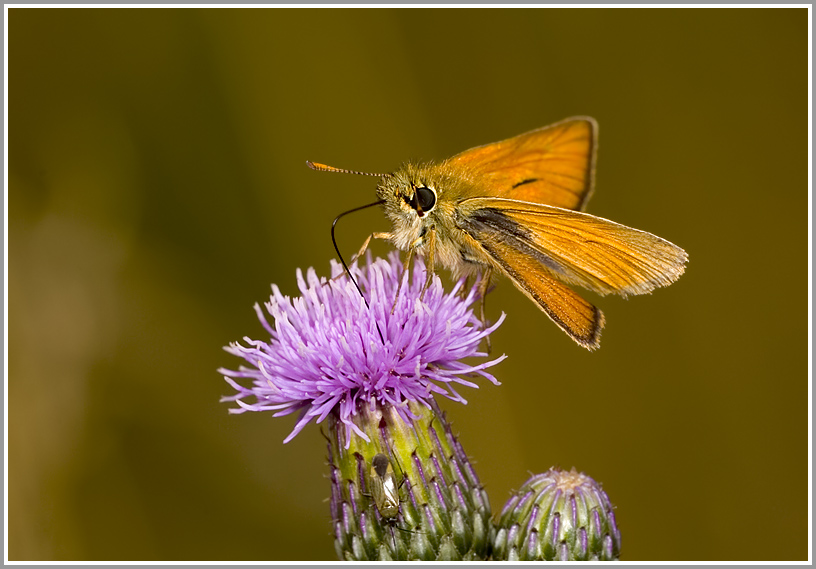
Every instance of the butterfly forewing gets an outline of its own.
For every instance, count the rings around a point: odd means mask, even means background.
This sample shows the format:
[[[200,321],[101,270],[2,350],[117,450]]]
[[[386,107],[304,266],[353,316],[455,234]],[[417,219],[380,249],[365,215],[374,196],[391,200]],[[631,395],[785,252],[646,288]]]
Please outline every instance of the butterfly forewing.
[[[591,194],[593,188],[597,132],[597,123],[588,116],[570,119],[499,142],[477,147],[458,154],[445,162],[449,165],[466,170],[487,187],[492,195],[578,210],[583,209]]]
[[[508,245],[507,255],[518,255],[528,258],[537,265],[534,269],[545,272],[563,282],[580,286],[601,294],[618,294],[622,296],[648,293],[658,287],[669,285],[682,275],[687,256],[682,249],[654,235],[587,214],[543,205],[496,198],[471,198],[461,202],[461,206],[469,211],[469,222],[461,227],[479,241],[490,235]]]

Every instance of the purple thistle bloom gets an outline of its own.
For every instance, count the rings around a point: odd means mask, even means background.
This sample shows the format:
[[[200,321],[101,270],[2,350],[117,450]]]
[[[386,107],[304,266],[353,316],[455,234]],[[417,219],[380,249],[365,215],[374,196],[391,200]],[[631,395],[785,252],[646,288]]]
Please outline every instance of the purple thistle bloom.
[[[233,343],[225,350],[246,360],[252,367],[240,367],[238,371],[219,369],[238,392],[221,400],[237,402],[240,407],[229,412],[274,410],[277,417],[300,411],[299,421],[284,442],[290,441],[310,421],[322,422],[333,411],[348,428],[346,442],[348,448],[352,430],[368,442],[368,437],[352,420],[360,406],[367,403],[394,406],[404,422],[415,417],[406,404],[413,400],[427,406],[434,392],[466,404],[453,384],[479,387],[464,376],[479,374],[498,386],[498,382],[486,369],[503,360],[504,356],[475,365],[463,363],[462,358],[488,356],[479,350],[480,342],[500,325],[505,316],[486,330],[470,306],[478,299],[475,285],[464,298],[458,293],[465,283],[461,280],[446,294],[436,275],[420,300],[427,273],[422,260],[418,258],[410,276],[405,275],[398,253],[393,252],[388,260],[368,258],[364,268],[354,264],[351,270],[369,302],[369,308],[339,264],[332,260],[332,280],[318,277],[311,267],[305,277],[298,269],[297,280],[302,296],[294,299],[284,296],[274,284],[269,302],[264,305],[275,322],[271,325],[259,305],[254,305],[259,318],[271,338],[268,342],[244,338],[246,346]],[[236,379],[252,379],[251,387],[243,387]],[[255,397],[255,403],[244,402],[249,397]]]

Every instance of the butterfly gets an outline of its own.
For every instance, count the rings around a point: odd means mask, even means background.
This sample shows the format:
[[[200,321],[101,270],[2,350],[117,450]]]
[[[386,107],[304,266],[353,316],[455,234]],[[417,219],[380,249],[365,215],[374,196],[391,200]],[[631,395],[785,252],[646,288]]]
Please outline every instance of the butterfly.
[[[624,296],[644,294],[673,283],[683,274],[688,257],[683,249],[651,233],[628,227],[583,211],[593,191],[598,137],[598,123],[590,117],[574,117],[506,140],[473,148],[438,163],[407,163],[391,174],[367,174],[380,177],[376,195],[393,227],[390,232],[375,232],[366,240],[358,255],[364,252],[372,238],[388,240],[399,249],[408,252],[407,267],[413,254],[423,254],[432,270],[436,263],[451,270],[454,277],[477,276],[482,301],[495,274],[505,276],[578,344],[590,350],[598,348],[605,321],[603,312],[570,288],[577,286],[602,295],[613,294]],[[364,174],[310,162],[306,163],[315,170]]]

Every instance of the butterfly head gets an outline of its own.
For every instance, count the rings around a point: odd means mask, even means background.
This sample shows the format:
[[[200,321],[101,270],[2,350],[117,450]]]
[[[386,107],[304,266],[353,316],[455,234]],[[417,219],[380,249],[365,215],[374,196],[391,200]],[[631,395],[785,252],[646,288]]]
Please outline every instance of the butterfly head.
[[[395,173],[385,176],[378,187],[379,197],[384,200],[389,208],[389,214],[397,214],[406,221],[422,220],[436,209],[438,202],[437,184],[432,181],[433,177],[428,168],[419,167],[411,164],[407,164]]]

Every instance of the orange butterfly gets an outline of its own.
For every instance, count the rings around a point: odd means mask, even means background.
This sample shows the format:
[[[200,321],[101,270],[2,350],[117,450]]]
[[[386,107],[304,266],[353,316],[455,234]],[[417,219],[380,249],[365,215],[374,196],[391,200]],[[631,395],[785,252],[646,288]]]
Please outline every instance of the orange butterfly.
[[[359,252],[364,252],[371,238],[386,239],[410,255],[423,254],[432,268],[436,262],[450,269],[455,276],[478,274],[483,300],[494,271],[505,275],[577,343],[591,350],[598,347],[604,320],[602,312],[568,287],[573,284],[603,295],[611,293],[623,296],[647,293],[676,281],[684,272],[687,255],[682,249],[657,236],[582,212],[593,191],[598,126],[594,118],[575,117],[507,140],[470,149],[440,163],[416,164],[408,163],[392,174],[382,174],[376,192],[393,227],[391,233],[373,233]],[[350,172],[310,162],[312,168],[325,171]]]

